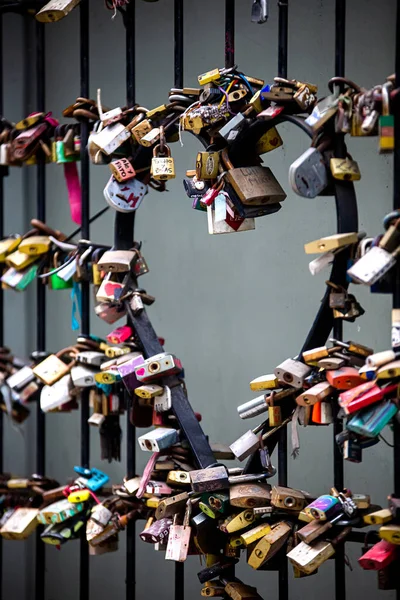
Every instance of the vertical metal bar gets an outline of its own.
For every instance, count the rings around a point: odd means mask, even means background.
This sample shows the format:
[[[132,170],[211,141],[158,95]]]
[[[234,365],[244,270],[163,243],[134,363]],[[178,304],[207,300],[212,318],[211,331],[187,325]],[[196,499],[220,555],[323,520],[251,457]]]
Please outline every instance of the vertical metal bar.
[[[393,166],[394,170],[393,193],[393,208],[396,210],[400,209],[400,115],[399,104],[397,100],[395,107],[394,114],[394,133],[395,139],[394,162]],[[394,451],[393,455],[394,463],[394,494],[400,498],[400,422],[394,418]],[[395,45],[396,50],[395,55],[396,88],[400,87],[400,0],[397,0],[396,32]],[[400,266],[397,265],[395,273],[395,283],[393,293],[393,309],[396,310],[400,309]],[[400,600],[400,578],[397,578],[396,599]]]
[[[0,12],[0,115],[2,116],[4,112],[3,92],[4,88],[3,75],[3,16]],[[0,239],[3,239],[4,235],[4,178],[7,173],[7,167],[0,167]],[[3,436],[4,432],[3,425],[3,411],[0,411],[0,473],[3,473],[4,469],[4,441]],[[4,345],[4,302],[3,291],[0,286],[0,346]],[[0,541],[0,600],[3,600],[3,591],[2,587],[3,579],[3,553],[2,538]]]
[[[336,0],[335,11],[335,76],[344,77],[345,73],[345,36],[346,14],[346,0]],[[343,429],[342,422],[335,418],[333,430],[333,440],[334,484],[339,491],[342,491],[344,487],[344,461],[338,445],[336,443],[335,438]],[[335,555],[335,599],[345,600],[346,596],[345,555],[344,544],[337,548]],[[335,138],[335,156],[340,157],[345,156],[346,150],[344,139],[344,135],[339,134]],[[334,339],[343,340],[343,321],[335,319],[333,329]]]
[[[126,31],[126,87],[127,105],[132,107],[135,103],[136,90],[135,84],[135,0],[130,0],[129,4],[127,4],[124,16],[124,23]],[[136,596],[136,563],[135,559],[136,547],[136,542],[135,521],[131,520],[127,526],[126,559],[126,600],[135,600]],[[135,212],[128,214],[116,213],[116,236],[115,243],[117,248],[131,248],[134,235]],[[134,477],[136,472],[136,431],[134,426],[130,420],[129,410],[127,410],[127,475],[128,479]],[[127,222],[125,226],[122,230],[118,230],[117,223],[125,216]],[[129,394],[125,390],[125,405],[128,409],[129,398]]]
[[[282,0],[278,2],[279,10],[278,33],[278,76],[280,77],[287,78],[288,50],[288,0]]]
[[[176,88],[183,88],[184,83],[184,23],[183,0],[174,0],[174,84]],[[175,562],[175,600],[184,600],[185,589],[184,588],[184,563]]]
[[[36,32],[36,110],[45,112],[45,34],[43,24],[36,22]],[[42,282],[37,279],[37,319],[36,340],[37,350],[42,351],[46,350],[46,289]],[[36,454],[36,472],[41,475],[45,475],[45,459],[46,443],[45,416],[40,407],[39,401],[37,405]],[[38,532],[36,538],[36,559],[35,600],[42,600],[45,595],[45,547]],[[36,210],[37,218],[44,222],[46,218],[46,196],[45,163],[44,158],[38,159],[36,189],[37,203]]]
[[[225,67],[230,68],[234,66],[235,56],[235,0],[225,0]]]
[[[89,131],[88,123],[83,121],[81,125],[81,174],[82,238],[90,240],[90,213],[89,158],[87,150]],[[89,98],[89,0],[81,0],[80,5],[80,96]],[[81,395],[81,465],[88,469],[90,461],[90,436],[88,420],[89,416],[89,391],[85,388]],[[80,539],[80,577],[79,596],[80,600],[86,600],[90,597],[89,558],[89,551],[84,530]],[[89,282],[84,281],[81,285],[82,295],[82,301],[81,330],[83,334],[90,334],[90,289]]]
[[[281,0],[278,4],[279,8],[278,25],[278,76],[286,78],[288,66],[288,0]],[[288,441],[287,436],[287,427],[285,427],[279,432],[278,447],[278,482],[280,486],[288,486],[288,466],[287,445]],[[288,565],[287,560],[282,560],[279,566],[279,600],[288,600],[289,596]]]

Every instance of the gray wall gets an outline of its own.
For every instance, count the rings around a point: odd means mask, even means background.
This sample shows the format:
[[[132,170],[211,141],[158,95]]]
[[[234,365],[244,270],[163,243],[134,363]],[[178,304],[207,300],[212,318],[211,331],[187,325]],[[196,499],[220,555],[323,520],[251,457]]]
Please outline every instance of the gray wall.
[[[256,231],[228,236],[208,236],[205,215],[193,211],[180,183],[187,168],[193,168],[198,144],[184,133],[184,147],[172,146],[178,177],[168,185],[169,194],[148,194],[137,216],[136,239],[143,241],[143,251],[152,271],[143,279],[146,289],[158,298],[149,313],[156,330],[167,339],[166,348],[183,358],[191,403],[203,414],[203,427],[212,440],[230,443],[249,427],[237,417],[236,406],[250,398],[248,382],[298,352],[321,300],[326,272],[313,278],[308,271],[308,259],[303,250],[303,243],[336,231],[333,198],[301,199],[290,191],[287,179],[288,166],[307,148],[308,141],[291,126],[282,126],[283,147],[264,157],[289,195],[279,213],[256,221]],[[348,3],[347,75],[366,87],[379,82],[394,69],[394,0],[379,3],[368,0]],[[164,0],[156,4],[137,2],[137,101],[151,108],[165,101],[173,80],[173,0]],[[323,96],[334,67],[334,1],[305,0],[290,7],[289,76],[317,83]],[[125,36],[120,18],[113,19],[101,3],[92,2],[90,45],[91,98],[100,86],[104,103],[112,107],[125,102]],[[47,106],[56,116],[79,95],[79,13],[75,10],[67,19],[46,28]],[[185,2],[185,84],[194,86],[197,74],[223,64],[223,1]],[[381,229],[381,218],[391,207],[392,158],[377,155],[377,139],[349,139],[349,150],[358,161],[364,178],[357,185],[361,229],[373,235]],[[271,81],[277,70],[277,6],[272,2],[269,23],[261,27],[249,23],[250,1],[237,2],[237,63],[242,71]],[[289,483],[316,494],[327,492],[332,484],[332,429],[314,427],[301,431],[301,455],[296,461],[289,460]],[[47,473],[62,480],[71,475],[73,465],[79,462],[79,413],[47,416]],[[385,504],[385,497],[392,489],[392,463],[390,451],[383,443],[366,452],[362,465],[346,465],[346,485],[356,492],[371,494],[374,502]],[[390,344],[390,299],[356,288],[357,297],[368,313],[353,325],[346,326],[345,339],[352,338],[381,350]],[[172,598],[174,567],[138,540],[137,573],[137,598]],[[69,543],[60,552],[47,548],[47,600],[74,598],[78,592],[78,543]],[[124,597],[125,539],[122,533],[119,552],[91,560],[91,598]],[[68,291],[48,294],[48,347],[52,350],[67,346],[76,336],[70,329],[70,303]],[[47,170],[48,224],[70,232],[67,196],[61,168],[50,164]],[[28,304],[18,339],[22,352],[27,330],[29,350],[35,347],[34,329],[35,321],[34,293],[23,296],[8,295],[7,334],[15,346],[16,311]],[[6,428],[6,469],[22,469],[19,457],[25,453],[27,473],[34,469],[34,419],[30,419],[24,439]],[[328,564],[313,578],[291,582],[290,597],[295,600],[307,594],[333,596],[333,563]],[[356,563],[360,548],[347,546],[355,570],[347,572],[349,597],[379,598],[374,575],[360,570]],[[33,573],[32,545],[7,544],[6,592],[16,591],[10,565],[29,551],[29,571],[26,580],[27,597],[32,597]],[[26,206],[28,218],[35,216],[34,171],[28,173],[31,188],[19,203],[10,201],[14,195],[22,198],[20,171],[15,171],[7,184],[7,206]],[[269,572],[253,572],[242,559],[237,575],[257,587],[263,597],[277,596],[277,575]],[[17,120],[21,115],[20,97],[15,90],[23,72],[12,67],[6,70],[8,88],[6,115]],[[91,213],[104,206],[102,190],[109,176],[107,167],[91,167]],[[103,468],[118,482],[125,475],[125,463],[109,465],[100,463],[98,432],[92,432],[92,464]],[[200,568],[198,558],[189,559],[186,569],[186,598],[199,597],[200,588],[195,574]],[[103,242],[112,242],[113,214],[107,213],[93,227],[92,239]],[[6,34],[14,39],[21,35],[19,20],[10,16]],[[92,332],[102,336],[110,329],[93,315]],[[25,215],[8,214],[9,230],[13,230]],[[148,458],[138,451],[138,473]]]

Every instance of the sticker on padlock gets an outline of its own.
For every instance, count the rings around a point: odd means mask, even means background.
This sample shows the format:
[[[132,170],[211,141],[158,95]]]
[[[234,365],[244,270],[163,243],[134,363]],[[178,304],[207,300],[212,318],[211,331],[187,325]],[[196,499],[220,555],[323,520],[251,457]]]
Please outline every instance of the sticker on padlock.
[[[148,187],[136,178],[120,183],[112,176],[111,176],[104,190],[104,196],[107,202],[111,207],[120,212],[127,213],[135,211],[140,205],[148,191]]]
[[[191,503],[189,499],[187,506],[182,526],[176,523],[177,514],[175,516],[173,524],[170,528],[169,532],[167,548],[165,556],[166,560],[173,560],[177,562],[183,562],[186,560],[188,552],[191,534],[191,528],[189,523],[191,512]]]

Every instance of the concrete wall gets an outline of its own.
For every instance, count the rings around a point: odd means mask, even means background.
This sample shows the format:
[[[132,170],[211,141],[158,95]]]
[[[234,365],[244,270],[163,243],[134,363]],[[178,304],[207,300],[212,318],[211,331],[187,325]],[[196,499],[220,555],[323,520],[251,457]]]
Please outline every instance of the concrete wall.
[[[308,147],[308,140],[291,126],[280,126],[284,146],[264,158],[288,194],[280,213],[257,220],[255,231],[235,235],[208,237],[205,215],[193,211],[181,184],[186,169],[193,168],[198,144],[191,136],[183,134],[184,147],[172,146],[178,177],[168,185],[168,194],[149,193],[138,213],[135,238],[143,241],[143,251],[152,271],[143,279],[146,289],[158,299],[148,312],[157,331],[167,339],[166,348],[184,360],[190,401],[203,415],[203,427],[212,440],[230,443],[249,427],[237,417],[236,406],[252,397],[247,384],[251,379],[274,368],[282,360],[297,353],[316,313],[324,288],[325,272],[313,278],[308,272],[308,259],[303,250],[303,243],[335,231],[334,198],[301,199],[290,191],[287,173],[290,164]],[[346,71],[350,78],[367,87],[382,81],[394,68],[394,0],[349,2]],[[164,0],[154,4],[137,1],[137,102],[151,108],[165,101],[173,81],[173,0]],[[306,0],[290,5],[289,46],[289,76],[319,84],[321,96],[327,94],[327,82],[334,70],[334,2]],[[125,36],[120,17],[104,9],[102,3],[91,2],[90,61],[90,94],[93,99],[100,86],[103,102],[111,107],[125,103]],[[67,19],[46,28],[47,108],[57,115],[79,95],[79,13],[76,9]],[[185,2],[185,85],[195,86],[198,74],[223,64],[224,2],[220,1]],[[373,234],[381,230],[381,219],[391,208],[392,158],[377,155],[377,139],[349,139],[349,150],[360,165],[363,177],[357,188],[361,229]],[[271,2],[269,22],[261,27],[250,23],[250,2],[237,2],[236,62],[243,72],[271,81],[277,70],[277,5]],[[332,428],[310,428],[301,431],[301,457],[289,463],[289,483],[316,494],[327,492],[333,483]],[[47,473],[62,480],[69,476],[80,455],[79,413],[47,416]],[[362,465],[346,465],[346,485],[356,492],[371,494],[374,502],[383,503],[392,486],[391,450],[382,443],[366,452]],[[345,339],[353,338],[381,350],[390,344],[390,299],[356,288],[357,298],[368,312],[354,324],[345,327]],[[137,599],[173,597],[174,566],[137,540]],[[47,600],[76,598],[78,591],[79,543],[69,543],[60,551],[47,549]],[[119,552],[90,560],[92,598],[124,597],[125,539],[122,533]],[[48,294],[48,347],[52,350],[66,346],[76,338],[70,327],[70,303],[68,291]],[[62,169],[50,164],[47,170],[48,223],[67,232],[72,230]],[[308,594],[333,598],[333,562],[312,578],[290,582],[290,599],[297,600]],[[374,575],[360,570],[355,563],[361,548],[347,546],[355,570],[347,572],[349,597],[380,598]],[[27,473],[34,469],[34,430],[31,418],[25,442],[16,432],[7,430],[8,469],[21,467],[10,463],[25,452]],[[242,559],[237,576],[257,586],[262,597],[277,597],[277,574],[252,571]],[[91,213],[104,207],[102,190],[109,176],[107,167],[91,167]],[[17,119],[23,114],[14,97],[14,86],[21,82],[22,70],[10,66],[6,71],[8,93],[5,115]],[[118,482],[125,475],[125,456],[120,464],[100,464],[98,432],[92,432],[92,465],[102,467]],[[113,216],[110,211],[92,227],[92,239],[105,243],[113,241]],[[198,558],[190,558],[186,567],[186,598],[199,597]],[[25,197],[11,206],[26,206],[29,218],[36,214],[33,187]],[[10,16],[6,33],[15,41],[20,33],[19,19]],[[28,293],[25,320],[35,323],[34,294]],[[110,330],[92,314],[92,332],[102,336]],[[22,196],[19,170],[10,179],[14,186],[7,194]],[[16,314],[23,308],[14,306],[10,311],[8,336],[16,329]],[[32,597],[32,544],[29,548],[28,598]],[[5,570],[5,592],[14,591],[15,578]],[[34,327],[29,328],[28,348],[35,348]],[[138,473],[147,458],[138,451]]]

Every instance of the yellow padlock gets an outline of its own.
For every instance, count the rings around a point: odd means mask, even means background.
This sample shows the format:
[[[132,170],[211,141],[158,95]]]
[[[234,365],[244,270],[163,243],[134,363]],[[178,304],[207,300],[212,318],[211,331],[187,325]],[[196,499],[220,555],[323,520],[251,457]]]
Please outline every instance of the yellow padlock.
[[[18,250],[30,256],[36,257],[38,255],[44,254],[48,252],[51,245],[51,241],[48,236],[30,236],[21,241]]]
[[[90,499],[90,494],[89,490],[85,489],[79,489],[81,490],[76,490],[72,492],[68,495],[68,502],[75,503],[84,502]]]
[[[164,155],[160,156],[161,145],[159,144],[154,147],[153,153],[153,157],[151,163],[151,174],[155,180],[165,181],[176,177],[175,171],[174,160],[171,156],[170,149],[168,145],[164,144]]]
[[[283,145],[283,141],[279,133],[275,127],[272,127],[259,139],[256,145],[256,151],[259,156],[263,154],[271,151]]]

